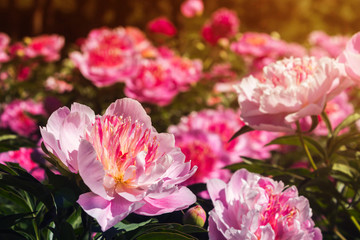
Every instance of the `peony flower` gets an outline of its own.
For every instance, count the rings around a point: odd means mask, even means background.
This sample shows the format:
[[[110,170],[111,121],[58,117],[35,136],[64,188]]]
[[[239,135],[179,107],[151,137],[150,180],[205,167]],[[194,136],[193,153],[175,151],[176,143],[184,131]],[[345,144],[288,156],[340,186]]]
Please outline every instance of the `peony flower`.
[[[186,162],[191,162],[192,166],[197,166],[197,171],[193,176],[183,183],[185,186],[197,183],[206,183],[209,179],[214,178],[218,178],[227,181],[230,177],[230,171],[222,168],[230,164],[230,160],[228,154],[224,149],[220,138],[218,135],[199,130],[194,130],[175,135],[176,146],[179,147],[186,157]]]
[[[173,54],[173,52],[163,49],[159,51],[159,57],[155,59],[147,59],[142,61],[140,70],[137,76],[127,81],[126,80],[125,95],[129,97],[134,98],[142,102],[147,102],[163,106],[168,105],[177,94],[181,91],[186,91],[190,85],[200,80],[202,73],[202,65],[201,61],[182,58]]]
[[[204,8],[203,1],[201,0],[185,0],[181,5],[180,9],[182,14],[183,15],[188,18],[191,18],[195,16],[199,16],[202,15]]]
[[[150,118],[142,107],[137,101],[130,99],[120,99],[110,105],[103,116],[96,115],[89,107],[76,103],[72,105],[71,110],[65,107],[54,112],[50,117],[46,127],[41,128],[45,146],[59,158],[72,172],[78,172],[91,191],[80,195],[78,202],[85,212],[97,220],[103,231],[107,230],[133,212],[142,215],[153,216],[186,208],[196,201],[195,195],[187,188],[179,185],[195,173],[196,167],[190,168],[191,162],[185,162],[185,157],[179,149],[175,147],[174,136],[166,133],[159,133],[152,127]]]
[[[9,128],[13,131],[20,135],[28,137],[35,132],[38,128],[36,120],[32,118],[27,114],[38,115],[46,115],[42,103],[37,103],[32,100],[15,100],[5,106],[3,111],[0,117],[0,127],[5,128]]]
[[[214,46],[221,38],[229,38],[234,37],[237,32],[239,28],[240,22],[237,16],[236,12],[225,8],[222,8],[213,13],[209,22],[205,23],[202,30],[202,35],[205,40],[206,41]]]
[[[240,156],[245,156],[258,159],[265,159],[271,156],[270,151],[277,149],[276,145],[264,147],[269,142],[279,136],[280,134],[263,131],[253,131],[236,138],[229,142],[230,139],[236,131],[245,125],[239,118],[237,113],[231,109],[221,109],[213,110],[208,109],[198,112],[192,112],[189,116],[181,118],[180,123],[176,126],[170,126],[168,131],[177,137],[192,131],[202,131],[207,134],[214,134],[219,137],[225,153],[229,155],[231,164],[241,161]],[[189,158],[193,161],[195,159]]]
[[[352,36],[352,37],[348,42],[344,51],[340,54],[339,59],[339,61],[345,64],[346,68],[346,72],[350,78],[356,82],[358,85],[360,82],[360,32],[359,32]]]
[[[322,239],[322,235],[319,228],[315,228],[313,220],[311,219],[312,211],[306,198],[302,196],[298,196],[298,192],[295,186],[284,189],[284,184],[259,175],[251,173],[244,169],[241,169],[234,173],[228,184],[218,179],[212,179],[207,184],[207,188],[214,206],[214,209],[209,212],[209,240],[238,239],[251,240],[264,239],[268,240],[283,239],[314,240]]]
[[[64,41],[65,41],[63,37],[55,34],[51,35],[44,35],[32,38],[28,38],[24,40],[27,44],[27,45],[24,50],[25,56],[29,58],[34,58],[39,56],[43,57],[45,61],[49,62],[58,60],[60,58],[60,54],[59,53],[61,49],[64,45]]]
[[[271,57],[273,58],[286,53],[287,49],[287,44],[280,40],[272,38],[271,36],[265,33],[248,32],[244,33],[238,41],[232,43],[230,47],[231,50],[236,53],[243,56],[261,57]]]
[[[7,34],[0,32],[0,63],[3,62],[7,62],[10,58],[6,51],[8,50],[8,47],[10,40],[9,36]]]
[[[35,154],[36,154],[36,150],[31,148],[29,148],[21,147],[19,150],[11,151],[0,153],[0,163],[4,164],[6,162],[10,162],[17,163],[23,168],[26,170],[37,179],[40,181],[44,180],[45,176],[45,172],[44,169],[40,168],[38,164],[33,161],[31,156]]]
[[[139,74],[135,77],[126,81],[126,86],[124,91],[126,96],[136,99],[142,102],[147,102],[155,104],[162,106],[168,105],[177,94],[180,90],[176,81],[171,73],[171,66],[168,60],[162,59],[156,59],[152,60],[143,60],[140,69]]]
[[[52,77],[48,77],[45,82],[44,85],[47,90],[51,90],[57,92],[57,93],[61,93],[68,92],[73,90],[73,86],[65,81],[61,80],[51,76]]]
[[[78,52],[74,52],[70,54],[70,58],[85,78],[89,79],[95,86],[100,87],[108,86],[118,82],[123,82],[128,79],[134,77],[137,73],[139,67],[140,53],[136,47],[134,40],[131,36],[127,34],[124,28],[109,29],[105,28],[93,29],[89,34],[88,37],[81,47],[82,53]]]
[[[349,40],[349,38],[345,36],[337,35],[339,36],[330,36],[325,33],[326,32],[320,31],[313,31],[309,36],[308,40],[312,47],[310,50],[310,54],[311,56],[320,57],[329,56],[327,57],[337,58],[345,48],[346,45]]]
[[[263,69],[263,78],[257,78],[250,76],[245,78],[235,87],[238,93],[238,100],[240,107],[242,120],[248,125],[255,129],[273,131],[293,131],[292,124],[304,117],[314,115],[319,115],[322,111],[326,103],[346,88],[351,85],[350,80],[344,75],[343,65],[332,59],[328,58],[317,59],[313,57],[305,57],[303,58],[292,58],[281,60],[267,66]]]
[[[135,27],[126,27],[125,30],[128,35],[131,36],[134,41],[135,45],[135,48],[141,53],[142,57],[147,58],[156,57],[157,55],[157,51],[155,47],[152,44],[146,37],[144,33],[139,29]]]
[[[176,35],[177,31],[177,30],[173,24],[165,17],[159,17],[149,22],[147,26],[150,32],[162,34],[167,36],[172,37]]]

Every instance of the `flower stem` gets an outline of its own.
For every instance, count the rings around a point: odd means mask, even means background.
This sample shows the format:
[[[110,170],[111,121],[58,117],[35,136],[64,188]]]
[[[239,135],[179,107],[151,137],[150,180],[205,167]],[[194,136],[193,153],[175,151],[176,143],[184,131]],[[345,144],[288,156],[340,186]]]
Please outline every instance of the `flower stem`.
[[[328,137],[332,137],[333,133],[333,131],[331,123],[325,111],[324,110],[321,114],[321,117],[325,124],[327,128],[328,132]]]
[[[354,216],[351,216],[351,219],[358,230],[360,233],[360,225]]]
[[[303,147],[306,154],[314,170],[317,170],[317,167],[311,155],[307,145],[305,144],[302,133],[299,121],[297,121],[296,124],[297,128],[297,132],[302,146]]]

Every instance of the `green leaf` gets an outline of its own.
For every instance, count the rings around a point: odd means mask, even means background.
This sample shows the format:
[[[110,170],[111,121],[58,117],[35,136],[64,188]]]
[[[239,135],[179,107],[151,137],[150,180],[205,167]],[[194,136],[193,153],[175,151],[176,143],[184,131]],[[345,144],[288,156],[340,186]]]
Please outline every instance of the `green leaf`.
[[[74,240],[76,240],[76,236],[74,231],[72,227],[69,223],[64,221],[64,222],[61,223],[59,233],[59,239]]]
[[[301,147],[302,145],[298,135],[289,135],[287,136],[283,136],[275,139],[270,142],[271,143],[266,144],[266,146],[275,144],[286,145],[299,146]],[[312,138],[308,136],[303,136],[304,141],[305,143],[311,151],[316,153],[322,157],[324,158],[326,155],[326,153],[322,146],[315,140]]]
[[[48,189],[29,174],[25,172],[21,176],[5,175],[1,175],[0,183],[0,187],[3,186],[11,186],[16,188],[17,189],[21,189],[28,192],[34,196],[39,200],[44,203],[48,210],[55,208],[55,204],[54,199],[51,193]]]
[[[10,151],[17,150],[21,147],[26,147],[33,148],[37,145],[26,138],[13,134],[7,134],[5,135],[1,135],[0,138],[0,152],[5,152]]]
[[[0,230],[4,230],[9,228],[22,220],[27,216],[29,216],[33,214],[33,212],[29,212],[31,213],[23,213],[8,215],[2,216],[4,215],[0,215]]]
[[[140,227],[142,227],[150,223],[152,223],[157,220],[154,219],[149,219],[149,220],[144,222],[138,223],[131,223],[127,224],[122,222],[120,222],[113,227],[118,230],[122,230],[126,232],[135,230]]]
[[[354,123],[358,120],[360,119],[360,115],[359,113],[355,113],[350,115],[339,124],[334,130],[333,135],[336,136],[338,135],[341,130],[345,128],[350,126],[350,125]]]
[[[140,236],[135,239],[140,240],[179,240],[192,240],[197,239],[193,237],[189,237],[178,233],[162,232],[154,232],[152,233],[147,233]]]
[[[230,142],[239,136],[246,133],[254,130],[254,129],[246,125],[244,126],[233,135],[228,142]]]

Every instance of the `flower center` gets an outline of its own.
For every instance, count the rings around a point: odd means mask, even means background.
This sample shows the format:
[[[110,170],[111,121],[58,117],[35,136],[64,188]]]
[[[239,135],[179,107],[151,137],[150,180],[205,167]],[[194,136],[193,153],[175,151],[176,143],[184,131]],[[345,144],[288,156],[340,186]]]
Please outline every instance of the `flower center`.
[[[250,36],[252,37],[247,37],[245,41],[249,44],[255,46],[260,46],[265,45],[265,44],[267,41],[264,37],[260,36]]]
[[[158,142],[155,137],[150,139],[151,129],[144,129],[143,124],[136,121],[132,122],[130,117],[125,118],[122,116],[105,116],[97,119],[86,137],[88,141],[92,143],[97,154],[97,160],[101,162],[107,176],[112,178],[116,184],[120,183],[136,187],[136,172],[139,155],[140,154],[144,157],[145,163],[145,169],[149,167],[151,163],[155,160],[157,156]]]

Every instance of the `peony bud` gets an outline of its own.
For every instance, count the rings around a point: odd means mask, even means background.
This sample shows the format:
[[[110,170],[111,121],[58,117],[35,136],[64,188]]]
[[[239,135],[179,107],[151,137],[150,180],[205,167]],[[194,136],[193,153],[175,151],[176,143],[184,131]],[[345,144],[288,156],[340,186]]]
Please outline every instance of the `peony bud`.
[[[196,205],[188,210],[184,216],[183,219],[183,223],[186,224],[197,225],[195,226],[203,227],[205,223],[206,219],[206,213],[203,208],[199,205]]]

